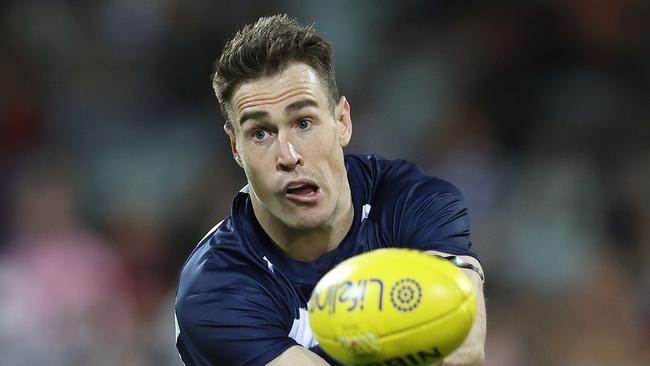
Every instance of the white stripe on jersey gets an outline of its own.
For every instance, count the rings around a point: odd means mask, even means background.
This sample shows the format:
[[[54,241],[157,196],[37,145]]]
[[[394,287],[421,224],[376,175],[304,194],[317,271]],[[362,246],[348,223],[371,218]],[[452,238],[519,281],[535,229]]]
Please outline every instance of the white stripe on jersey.
[[[222,220],[214,226],[199,242],[197,245],[204,241],[204,240],[215,232],[223,222],[225,220]]]
[[[309,321],[309,317],[307,309],[299,308],[299,318],[294,320],[292,327],[288,336],[293,339],[298,343],[304,347],[308,349],[313,347],[319,344],[315,338],[312,331]]]
[[[175,331],[176,333],[176,341],[178,341],[178,338],[180,334],[180,329],[177,318],[176,313],[174,310]]]

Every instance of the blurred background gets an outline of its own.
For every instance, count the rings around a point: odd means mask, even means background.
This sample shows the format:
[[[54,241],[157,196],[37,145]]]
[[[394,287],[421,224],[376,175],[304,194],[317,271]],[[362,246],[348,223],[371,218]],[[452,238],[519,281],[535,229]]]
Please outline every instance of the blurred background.
[[[226,41],[239,27],[264,15],[285,12],[317,27],[334,44],[340,92],[351,102],[355,135],[348,151],[414,160],[428,173],[453,182],[464,192],[471,213],[473,242],[487,274],[488,337],[486,366],[589,365],[650,365],[650,123],[650,2],[640,0],[438,1],[287,1],[73,0],[4,0],[0,5],[0,348],[3,365],[179,365],[174,345],[173,299],[180,266],[203,235],[229,212],[231,199],[246,179],[232,159],[209,78],[212,64]]]

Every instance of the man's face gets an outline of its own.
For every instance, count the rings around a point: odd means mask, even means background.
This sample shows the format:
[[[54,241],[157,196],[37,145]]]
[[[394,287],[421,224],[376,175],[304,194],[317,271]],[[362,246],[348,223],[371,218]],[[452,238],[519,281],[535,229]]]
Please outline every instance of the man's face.
[[[348,184],[342,149],[348,144],[351,134],[351,125],[348,102],[342,96],[332,115],[328,102],[329,96],[318,75],[310,66],[302,63],[292,63],[280,73],[243,83],[235,91],[231,100],[233,130],[225,129],[230,137],[234,157],[245,170],[258,219],[269,221],[273,224],[282,224],[291,229],[312,229],[330,223],[341,215],[341,210],[349,208]]]

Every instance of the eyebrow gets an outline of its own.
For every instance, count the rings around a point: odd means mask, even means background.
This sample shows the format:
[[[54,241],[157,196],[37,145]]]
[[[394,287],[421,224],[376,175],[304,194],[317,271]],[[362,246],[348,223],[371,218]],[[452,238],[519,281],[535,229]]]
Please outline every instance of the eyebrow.
[[[313,107],[318,108],[318,104],[315,100],[311,99],[303,99],[292,103],[285,107],[285,114],[287,114],[298,111],[304,108],[309,107]]]
[[[269,118],[269,114],[267,112],[263,111],[257,111],[253,112],[247,112],[243,114],[242,115],[239,120],[240,129],[246,121],[251,120],[259,120],[261,121],[266,120]]]
[[[318,108],[318,104],[315,100],[311,99],[303,99],[292,103],[285,107],[285,115],[296,112],[304,108],[309,107],[313,107]],[[247,112],[242,115],[239,120],[240,127],[249,120],[257,120],[262,121],[267,120],[270,116],[268,112],[264,111],[256,111],[252,112]]]

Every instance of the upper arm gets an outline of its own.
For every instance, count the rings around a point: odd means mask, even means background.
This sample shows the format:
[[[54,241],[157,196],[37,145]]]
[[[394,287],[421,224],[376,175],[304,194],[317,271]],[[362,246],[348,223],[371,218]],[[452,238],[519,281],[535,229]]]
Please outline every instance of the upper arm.
[[[382,217],[376,217],[389,231],[391,236],[386,239],[395,244],[419,250],[435,250],[458,255],[477,256],[471,249],[469,216],[466,204],[459,190],[451,184],[443,180],[427,176],[414,164],[403,161],[383,161],[381,165],[383,169],[381,182],[376,194],[377,201],[382,202],[382,208],[376,212]]]
[[[301,346],[296,345],[289,348],[280,355],[267,364],[267,366],[291,366],[295,365],[316,366],[324,366],[329,365],[328,363],[316,354]]]
[[[451,254],[476,256],[471,250],[469,214],[467,207],[461,194],[455,187],[444,181],[425,181],[412,188],[408,205],[412,208],[410,213],[407,213],[404,224],[406,228],[407,243],[421,250],[436,250]]]

